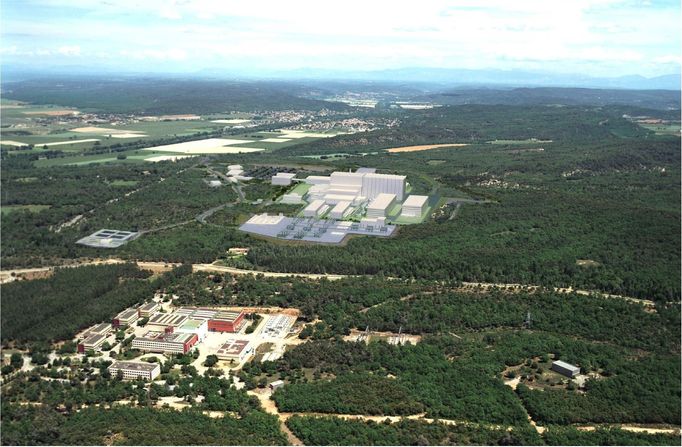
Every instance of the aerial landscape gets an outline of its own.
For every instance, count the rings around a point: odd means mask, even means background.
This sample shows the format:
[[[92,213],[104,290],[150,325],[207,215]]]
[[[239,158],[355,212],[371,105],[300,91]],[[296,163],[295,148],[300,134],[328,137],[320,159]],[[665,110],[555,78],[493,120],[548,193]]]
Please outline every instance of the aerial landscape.
[[[679,2],[614,0],[570,2],[430,1],[413,4],[350,1],[328,11],[313,2],[273,2],[28,0],[3,2],[0,14],[0,344],[0,445],[680,445],[682,420],[681,313],[681,39]]]

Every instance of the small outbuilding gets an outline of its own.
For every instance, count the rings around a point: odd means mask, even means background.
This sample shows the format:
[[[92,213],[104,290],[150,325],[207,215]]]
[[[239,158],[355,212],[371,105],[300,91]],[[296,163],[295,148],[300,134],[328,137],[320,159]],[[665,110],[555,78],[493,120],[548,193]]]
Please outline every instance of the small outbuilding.
[[[580,367],[576,366],[560,360],[555,360],[557,361],[553,361],[551,369],[556,372],[570,378],[572,378],[580,374]]]
[[[284,381],[282,380],[276,380],[269,384],[269,386],[273,391],[283,386],[284,385]]]

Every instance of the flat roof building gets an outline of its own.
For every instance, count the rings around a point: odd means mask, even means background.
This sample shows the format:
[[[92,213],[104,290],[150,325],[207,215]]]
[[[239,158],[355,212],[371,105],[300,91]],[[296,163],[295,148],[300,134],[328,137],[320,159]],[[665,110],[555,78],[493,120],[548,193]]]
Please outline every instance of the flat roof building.
[[[264,226],[276,226],[280,224],[284,219],[285,221],[285,216],[281,215],[269,215],[266,213],[260,213],[262,214],[257,214],[251,217],[244,225],[257,227]]]
[[[303,213],[304,217],[316,217],[322,215],[328,208],[324,200],[319,199],[317,200],[313,200],[309,205],[304,208]]]
[[[572,378],[580,374],[580,369],[579,367],[560,360],[552,361],[552,365],[551,369],[556,372],[565,376]]]
[[[107,369],[112,376],[117,376],[120,371],[124,379],[128,380],[142,378],[149,381],[153,380],[160,375],[160,365],[156,363],[135,362],[129,361],[114,361]]]
[[[175,332],[182,333],[186,333],[193,334],[197,335],[199,341],[203,340],[206,336],[208,332],[208,320],[200,319],[187,319],[185,323],[181,326],[176,329],[175,328]]]
[[[410,217],[421,217],[426,210],[428,205],[428,196],[418,195],[411,195],[403,202],[402,207],[401,216]]]
[[[138,313],[140,317],[149,317],[160,309],[160,304],[156,302],[152,301],[147,303],[146,303],[139,307],[138,309]]]
[[[149,331],[144,336],[133,339],[132,343],[132,347],[146,352],[170,353],[185,354],[198,342],[198,335],[191,333],[170,333],[154,331]]]
[[[234,360],[239,363],[248,357],[253,351],[248,340],[228,339],[219,349],[216,354],[219,359],[224,360]]]
[[[238,332],[245,323],[245,314],[243,310],[237,311],[222,310],[190,307],[184,307],[176,310],[175,314],[181,315],[185,315],[189,318],[197,320],[208,320],[207,330],[213,332]]]
[[[90,350],[96,351],[100,349],[103,344],[106,340],[107,336],[106,334],[93,334],[85,338],[82,342],[78,344],[77,348],[79,353],[84,353]]]
[[[98,334],[103,335],[108,335],[112,330],[112,325],[109,323],[101,323],[89,330],[88,333],[90,335]]]
[[[155,329],[162,330],[168,327],[176,328],[182,326],[188,320],[188,316],[175,313],[165,313],[157,312],[152,315],[149,319],[146,326],[151,329]]]
[[[387,193],[380,193],[367,207],[366,217],[371,218],[386,217],[389,209],[396,201],[396,195]]]
[[[332,209],[329,216],[334,219],[342,219],[349,214],[352,210],[350,201],[339,201]]]
[[[133,308],[129,308],[121,312],[113,319],[112,323],[113,327],[117,328],[123,326],[128,326],[135,322],[139,317],[138,310]]]
[[[292,181],[296,174],[294,173],[289,173],[279,172],[271,178],[271,184],[274,185],[286,186],[291,185]]]

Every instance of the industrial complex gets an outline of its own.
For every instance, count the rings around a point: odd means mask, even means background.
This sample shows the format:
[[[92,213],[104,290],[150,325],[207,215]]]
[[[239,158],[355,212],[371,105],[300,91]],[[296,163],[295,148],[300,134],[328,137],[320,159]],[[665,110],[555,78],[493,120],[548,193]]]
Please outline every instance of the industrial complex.
[[[284,204],[303,205],[296,217],[262,214],[254,215],[239,228],[244,232],[275,238],[323,243],[338,244],[348,235],[392,236],[398,224],[417,223],[424,220],[432,206],[429,196],[410,194],[411,186],[407,183],[405,175],[381,174],[372,168],[360,168],[353,172],[333,172],[328,176],[311,175],[302,179],[297,179],[293,173],[276,173],[271,180],[272,185],[285,186],[296,184],[293,188],[280,197],[279,201]]]

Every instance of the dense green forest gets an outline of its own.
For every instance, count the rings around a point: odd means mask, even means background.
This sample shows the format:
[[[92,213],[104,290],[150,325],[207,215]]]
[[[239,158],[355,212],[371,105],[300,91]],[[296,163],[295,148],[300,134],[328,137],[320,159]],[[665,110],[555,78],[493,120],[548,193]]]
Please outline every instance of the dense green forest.
[[[469,424],[448,425],[440,423],[427,423],[404,419],[397,423],[382,423],[349,420],[333,417],[307,417],[295,416],[287,420],[287,425],[304,443],[312,445],[544,445],[678,445],[680,440],[678,436],[633,433],[618,429],[600,428],[594,431],[581,431],[574,428],[553,426],[541,435],[528,426],[514,427],[510,430]]]
[[[349,374],[340,376],[330,381],[321,381],[313,383],[302,383],[292,384],[276,391],[273,397],[279,409],[285,412],[307,412],[353,414],[388,415],[406,415],[420,413],[425,408],[415,400],[416,396],[406,387],[389,378],[377,377],[367,374]]]
[[[527,426],[517,427],[510,431],[504,428],[494,428],[476,425],[446,425],[438,422],[432,424],[404,419],[397,423],[382,423],[345,420],[334,417],[307,417],[295,416],[287,420],[287,426],[307,445],[537,445],[543,443],[535,430]]]
[[[231,82],[211,80],[153,79],[113,79],[107,80],[84,76],[56,79],[37,79],[14,82],[5,86],[4,97],[37,104],[56,104],[94,111],[117,113],[161,114],[204,114],[234,110],[252,111],[297,109],[316,110],[324,108],[342,110],[348,107],[343,104],[301,98],[288,93],[289,87],[286,83]]]
[[[281,404],[308,411],[334,412],[353,411],[353,407],[339,397],[344,391],[353,396],[355,387],[361,386],[360,373],[369,373],[385,377],[394,376],[396,383],[412,390],[416,401],[424,405],[428,416],[449,419],[517,425],[525,421],[525,410],[509,387],[504,385],[499,377],[509,366],[520,365],[539,357],[550,356],[579,365],[586,372],[599,372],[598,378],[588,380],[583,395],[572,389],[532,390],[521,383],[517,391],[529,413],[541,423],[601,422],[678,423],[680,415],[679,355],[643,354],[605,344],[577,340],[542,332],[516,332],[500,331],[463,338],[444,337],[426,338],[417,345],[392,346],[383,342],[359,343],[323,340],[309,342],[286,352],[283,358],[275,362],[256,363],[243,370],[248,376],[257,377],[263,373],[279,372],[280,376],[295,384],[290,394],[284,387]],[[376,408],[382,407],[390,396],[367,395]],[[525,382],[533,385],[541,372],[528,369]],[[308,384],[303,371],[311,371],[317,380]],[[343,380],[323,378],[329,375],[336,376],[345,375]]]
[[[66,416],[42,406],[21,406],[2,403],[2,441],[4,445],[103,445],[112,443],[130,445],[285,445],[286,439],[279,429],[277,418],[259,411],[253,411],[240,418],[226,416],[222,418],[211,418],[193,410],[180,411],[161,409],[119,407],[112,409],[93,407]]]
[[[169,272],[153,280],[149,280],[149,272],[143,271],[131,264],[87,266],[58,269],[50,278],[13,282],[3,285],[1,298],[2,310],[2,342],[15,341],[21,343],[37,341],[54,341],[71,339],[79,330],[98,322],[109,320],[126,307],[143,302],[152,297],[155,291],[171,280],[177,274],[181,274],[181,269]]]

